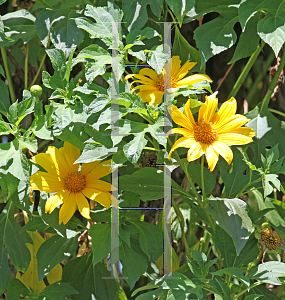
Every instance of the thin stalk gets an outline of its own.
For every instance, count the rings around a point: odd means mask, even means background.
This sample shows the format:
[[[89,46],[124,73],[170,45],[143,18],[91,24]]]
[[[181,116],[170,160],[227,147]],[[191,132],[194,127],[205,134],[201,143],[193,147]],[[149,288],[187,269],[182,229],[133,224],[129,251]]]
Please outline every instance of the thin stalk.
[[[85,5],[84,0],[82,0],[82,9],[86,8],[85,7]]]
[[[253,65],[258,56],[262,49],[265,43],[262,40],[262,43],[251,56],[242,72],[241,73],[233,88],[228,97],[228,99],[235,96],[244,82],[245,79]]]
[[[1,47],[1,52],[3,60],[5,72],[8,82],[8,86],[10,94],[12,104],[16,102],[16,98],[13,86],[10,72],[9,68],[7,55],[5,47]]]
[[[25,84],[24,86],[26,90],[28,87],[28,57],[29,49],[29,45],[27,42],[26,46],[25,57],[25,75],[24,84]]]
[[[40,73],[44,62],[47,54],[45,53],[38,68],[38,70],[31,84],[30,85],[29,90],[31,86],[34,85],[34,84],[36,81]]]
[[[258,282],[252,285],[247,289],[244,290],[237,295],[235,296],[233,300],[236,300],[245,293],[249,290],[250,290],[255,287],[261,284],[263,284],[263,282]]]
[[[268,110],[273,113],[279,114],[280,116],[285,117],[285,113],[283,113],[279,111],[269,108]]]
[[[202,155],[201,160],[201,179],[202,189],[203,201],[205,204],[206,199],[205,192],[204,174],[204,165],[205,155]]]
[[[262,105],[260,110],[261,112],[265,104],[268,107],[269,102],[271,98],[271,96],[275,88],[280,75],[282,70],[283,70],[285,63],[285,51],[283,51],[282,57],[280,63],[280,64],[277,71],[274,76],[274,77],[271,82],[269,86],[268,90],[263,100],[262,101]]]

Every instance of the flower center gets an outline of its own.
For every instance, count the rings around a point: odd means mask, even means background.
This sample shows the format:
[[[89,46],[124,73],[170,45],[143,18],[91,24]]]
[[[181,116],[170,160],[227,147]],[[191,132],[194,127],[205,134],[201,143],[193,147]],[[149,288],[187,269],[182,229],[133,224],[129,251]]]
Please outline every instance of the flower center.
[[[72,172],[71,174],[70,172],[66,178],[64,178],[64,184],[65,188],[73,193],[78,193],[82,191],[86,186],[86,176],[81,174],[80,172]]]
[[[275,250],[280,244],[280,238],[278,234],[274,231],[267,229],[266,229],[261,232],[260,240],[264,243],[264,245],[270,250]]]
[[[157,80],[156,79],[155,85],[158,90],[164,92],[164,86],[166,90],[170,88],[176,88],[178,87],[176,78],[171,77],[167,77],[162,74],[162,76],[161,74]],[[165,83],[164,81],[165,79]]]
[[[194,128],[194,139],[198,142],[205,144],[210,144],[217,140],[217,130],[210,124],[204,123],[204,121],[197,123],[196,124]]]

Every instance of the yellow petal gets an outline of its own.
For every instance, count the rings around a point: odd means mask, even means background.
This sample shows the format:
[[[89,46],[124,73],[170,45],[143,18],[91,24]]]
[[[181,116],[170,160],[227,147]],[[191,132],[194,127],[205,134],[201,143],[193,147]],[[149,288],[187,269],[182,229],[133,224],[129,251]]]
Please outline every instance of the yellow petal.
[[[144,75],[149,77],[154,80],[157,80],[158,76],[157,72],[149,68],[144,68],[142,69],[141,69],[139,73],[140,75]]]
[[[190,162],[195,160],[199,158],[203,155],[203,151],[200,143],[196,142],[189,148],[189,149],[187,153],[187,160]]]
[[[75,161],[79,158],[81,154],[80,150],[71,144],[67,142],[64,142],[64,147],[63,147],[59,149],[61,152],[65,157],[67,162],[72,170],[72,172],[76,172],[78,170],[79,164],[74,164]]]
[[[70,194],[68,197],[64,202],[60,209],[59,216],[59,224],[63,223],[65,225],[71,218],[75,212],[76,210],[76,194],[74,193],[70,193]]]
[[[56,167],[53,160],[51,158],[50,154],[46,153],[42,153],[35,155],[33,158],[34,161],[42,167],[48,172],[55,175],[56,177],[59,173],[59,171]]]
[[[219,155],[214,149],[212,145],[205,145],[201,146],[205,149],[202,150],[205,152],[206,159],[208,163],[208,166],[211,172],[213,171],[218,161],[218,157]]]
[[[231,133],[235,133],[244,135],[250,137],[254,137],[255,135],[255,131],[252,129],[248,127],[242,127],[235,129],[231,131]]]
[[[152,85],[139,85],[135,87],[132,89],[132,93],[133,92],[138,89],[140,89],[140,91],[154,91],[158,89],[154,86]]]
[[[212,122],[212,119],[214,116],[215,115],[218,104],[218,100],[215,96],[215,94],[212,94],[212,95],[208,97],[206,95],[206,102],[207,108],[204,113],[203,118],[206,123],[208,123]]]
[[[227,145],[241,145],[250,143],[253,141],[252,138],[247,136],[235,133],[226,133],[222,134],[219,134],[217,140]]]
[[[139,79],[139,81],[147,82],[149,84],[154,84],[155,82],[154,80],[150,78],[140,74],[137,74],[136,73],[135,78]]]
[[[86,187],[82,192],[85,196],[91,200],[94,200],[97,196],[97,195],[101,193],[103,191],[98,190],[94,188],[88,188]]]
[[[196,123],[193,116],[190,108],[191,100],[190,98],[186,103],[185,106],[184,111],[184,115],[189,119],[192,124],[195,124]]]
[[[217,141],[216,140],[213,144],[213,146],[214,150],[222,156],[227,162],[229,165],[232,161],[233,157],[233,153],[231,149],[225,144],[221,142]]]
[[[137,74],[127,74],[129,75],[125,76],[125,80],[127,80],[135,76]]]
[[[181,134],[185,137],[192,138],[194,137],[193,132],[194,131],[189,131],[188,129],[184,128],[174,128],[170,130],[167,134],[167,135],[172,134]]]
[[[44,172],[38,171],[30,177],[31,187],[35,190],[39,190],[46,193],[52,193],[57,192],[63,189],[64,187],[63,181],[58,177],[54,175]]]
[[[185,63],[180,69],[177,75],[177,80],[179,80],[186,76],[190,70],[191,69],[198,63],[194,62],[186,61]]]
[[[193,131],[193,125],[189,119],[182,113],[180,111],[176,106],[172,105],[170,106],[168,106],[168,110],[174,122],[179,125],[183,127],[189,129],[187,130]]]
[[[64,197],[68,198],[69,194],[69,192],[65,190],[62,190],[48,198],[48,199],[45,205],[45,212],[48,213],[48,212],[51,213],[55,208],[63,203],[63,199]]]
[[[155,90],[153,91],[146,91],[138,92],[138,95],[142,98],[143,102],[148,102],[150,104],[154,105],[158,105],[162,103],[163,93],[162,91]]]
[[[186,137],[182,137],[178,139],[174,144],[169,153],[168,158],[170,161],[170,158],[174,150],[180,147],[189,148],[194,144],[192,143],[195,143],[194,137],[192,138]]]
[[[53,146],[49,146],[47,151],[46,151],[51,157],[54,163],[56,168],[57,168],[59,173],[61,177],[66,177],[69,172],[72,172],[72,170],[66,160],[64,154],[62,154],[62,151]]]
[[[218,112],[215,116],[213,120],[214,125],[217,127],[219,127],[226,122],[227,122],[228,119],[234,115],[235,115],[237,108],[237,103],[235,99],[235,98],[232,97],[231,99],[223,103]]]
[[[111,168],[111,166],[112,160],[106,160],[108,161],[104,161],[97,165],[95,169],[94,169],[87,175],[88,177],[88,182],[95,180],[96,180],[105,176],[113,172],[113,171]]]
[[[87,184],[86,187],[89,188],[94,188],[103,191],[109,191],[113,190],[113,191],[117,190],[114,186],[107,182],[100,180],[94,180],[90,181],[89,182],[88,177],[86,177]],[[84,191],[83,192],[84,194]]]
[[[111,196],[111,194],[107,192],[103,192],[92,188],[85,188],[83,192],[86,197],[99,203],[108,209],[109,208],[111,203],[112,203]]]
[[[87,200],[83,194],[81,193],[77,193],[76,196],[76,201],[78,209],[80,213],[84,218],[89,219],[90,219],[90,209],[89,204]]]
[[[81,173],[84,175],[86,175],[98,166],[102,161],[103,160],[98,160],[100,161],[96,161],[88,163],[83,163],[81,169]]]
[[[177,77],[181,64],[181,60],[180,60],[179,56],[173,56],[172,58],[171,65],[172,63],[171,76],[175,78],[176,77]]]
[[[198,123],[202,122],[204,117],[204,113],[206,112],[207,108],[207,104],[203,104],[199,109],[198,116]]]
[[[215,126],[219,135],[221,133],[231,132],[236,129],[237,129],[242,126],[250,120],[245,117],[246,116],[238,115],[234,115],[228,119],[226,123],[225,122],[222,126],[216,127],[218,126]]]
[[[178,86],[189,85],[193,85],[195,83],[200,82],[204,80],[209,81],[207,82],[212,82],[212,81],[209,76],[201,74],[193,74],[195,75],[191,75],[177,82]]]

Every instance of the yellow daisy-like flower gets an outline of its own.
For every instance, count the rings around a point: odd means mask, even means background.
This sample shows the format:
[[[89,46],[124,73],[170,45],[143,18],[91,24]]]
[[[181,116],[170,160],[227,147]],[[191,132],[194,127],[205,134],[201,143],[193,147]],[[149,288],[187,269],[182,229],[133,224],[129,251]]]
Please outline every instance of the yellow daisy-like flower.
[[[164,92],[164,89],[171,89],[172,93],[180,87],[183,86],[193,85],[194,83],[199,82],[205,80],[209,82],[213,82],[208,76],[203,74],[196,74],[185,77],[188,73],[197,63],[188,61],[181,67],[181,61],[178,55],[172,58],[171,78],[165,78],[167,64],[162,70],[161,76],[156,71],[149,68],[144,68],[140,70],[139,74],[130,74],[125,77],[127,81],[130,77],[134,77],[138,79],[131,83],[132,93],[136,90],[139,89],[138,95],[142,98],[143,102],[148,102],[149,104],[156,105],[161,104]],[[141,84],[133,88],[132,87],[133,83],[138,83]],[[165,82],[170,84],[164,86]]]
[[[117,199],[108,192],[115,189],[111,184],[98,179],[111,173],[111,160],[105,161],[98,161],[82,164],[80,172],[79,169],[80,164],[73,164],[80,157],[80,150],[69,143],[65,142],[64,147],[57,149],[56,147],[50,146],[46,152],[38,154],[33,157],[36,163],[43,167],[47,172],[38,171],[30,177],[31,187],[34,190],[39,190],[46,193],[56,193],[47,199],[45,207],[45,211],[50,213],[58,206],[62,204],[59,214],[59,224],[66,224],[73,215],[77,208],[83,217],[90,219],[90,208],[89,203],[86,197],[99,203],[108,209],[112,202],[116,205]]]
[[[229,145],[241,145],[250,143],[255,135],[255,133],[253,129],[246,127],[241,127],[250,120],[242,115],[236,114],[237,105],[236,101],[233,97],[224,103],[222,105],[217,113],[218,100],[214,94],[206,98],[206,103],[200,107],[198,117],[198,122],[195,122],[190,107],[190,98],[185,105],[184,112],[182,114],[176,106],[169,106],[169,111],[175,123],[185,128],[175,128],[170,130],[167,134],[172,134],[176,133],[184,135],[177,140],[171,149],[168,157],[169,161],[174,150],[180,147],[189,148],[187,155],[187,159],[189,162],[198,159],[205,153],[206,158],[210,171],[213,171],[218,161],[219,154],[226,160],[229,165],[232,161],[233,157],[232,151],[229,147]]]

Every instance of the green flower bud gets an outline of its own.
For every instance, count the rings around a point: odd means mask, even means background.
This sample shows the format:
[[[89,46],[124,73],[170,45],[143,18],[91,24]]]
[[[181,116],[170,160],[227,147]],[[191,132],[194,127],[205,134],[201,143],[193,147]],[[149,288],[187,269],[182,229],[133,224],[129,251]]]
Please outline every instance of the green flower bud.
[[[271,230],[271,226],[268,222],[264,222],[263,224],[262,222],[262,230],[266,230],[264,229],[268,228],[268,230]]]
[[[42,92],[42,90],[41,86],[37,85],[33,85],[30,89],[30,91],[32,95],[32,96],[37,97],[41,96]]]

